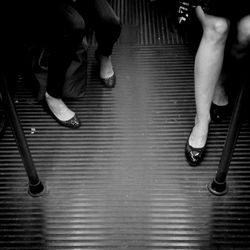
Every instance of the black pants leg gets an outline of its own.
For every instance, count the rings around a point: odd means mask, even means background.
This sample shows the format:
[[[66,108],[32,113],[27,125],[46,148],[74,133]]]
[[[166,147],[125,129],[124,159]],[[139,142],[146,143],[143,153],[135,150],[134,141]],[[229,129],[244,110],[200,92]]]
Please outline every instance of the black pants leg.
[[[114,11],[110,5],[106,0],[84,0],[86,1],[77,0],[74,6],[76,9],[83,17],[86,22],[86,25],[90,27],[95,31],[96,38],[98,45],[98,52],[103,55],[108,56],[112,54],[113,47],[115,43],[118,39],[120,35],[121,29],[121,22],[119,18]]]
[[[49,23],[50,27],[47,27],[49,31],[47,38],[48,48],[50,52],[48,67],[47,92],[54,97],[61,98],[62,96],[63,85],[65,81],[66,72],[69,66],[72,61],[73,57],[81,43],[83,38],[85,35],[85,24],[83,19],[75,9],[68,5],[61,5],[58,9],[56,14],[53,15],[51,20]],[[57,16],[57,20],[53,19]]]
[[[85,23],[81,15],[70,5],[51,2],[51,3],[40,1],[33,1],[26,7],[25,2],[19,1],[19,5],[13,7],[7,0],[0,12],[0,25],[2,37],[0,44],[0,65],[8,72],[15,72],[22,63],[22,59],[26,45],[42,44],[49,48],[50,55],[48,65],[48,70],[47,89],[48,93],[54,97],[61,98],[67,69],[72,61],[73,57],[86,34]],[[7,22],[12,17],[12,22]]]

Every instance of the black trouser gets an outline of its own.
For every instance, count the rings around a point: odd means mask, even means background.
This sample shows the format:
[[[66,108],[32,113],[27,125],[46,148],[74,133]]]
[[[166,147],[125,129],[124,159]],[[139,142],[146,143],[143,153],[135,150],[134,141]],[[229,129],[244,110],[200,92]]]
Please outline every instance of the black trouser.
[[[86,35],[85,22],[88,30],[88,28],[92,28],[95,32],[96,38],[98,45],[98,53],[108,56],[112,54],[112,49],[120,34],[121,28],[120,20],[116,15],[111,7],[106,0],[78,0],[78,1],[60,6],[61,12],[57,13],[59,19],[63,25],[63,29],[58,31],[64,31],[57,33],[56,37],[48,42],[50,48],[51,56],[49,60],[49,66],[47,92],[52,96],[60,98],[62,95],[62,88],[65,78],[66,71],[69,66],[74,54],[81,42],[84,35]],[[56,22],[56,26],[60,26],[60,23]],[[53,33],[55,30],[53,28],[52,33]]]
[[[113,46],[119,37],[121,30],[121,25],[120,20],[117,16],[112,8],[106,0],[77,0],[72,6],[78,11],[85,21],[88,27],[94,30],[96,36],[96,40],[98,44],[98,52],[103,55],[110,56],[112,53]]]
[[[21,11],[16,8],[18,12],[13,14],[15,21],[13,26],[7,28],[5,39],[8,48],[5,51],[12,68],[14,59],[15,62],[21,53],[20,44],[27,44],[35,42],[43,43],[49,50],[50,54],[48,66],[47,92],[54,97],[61,98],[63,86],[65,79],[66,72],[77,50],[81,43],[83,38],[86,34],[86,24],[94,30],[96,35],[96,39],[98,43],[98,52],[107,56],[111,55],[114,44],[120,35],[121,27],[120,21],[106,0],[79,0],[75,2],[69,0],[65,3],[36,1],[30,2],[29,7],[20,4]]]

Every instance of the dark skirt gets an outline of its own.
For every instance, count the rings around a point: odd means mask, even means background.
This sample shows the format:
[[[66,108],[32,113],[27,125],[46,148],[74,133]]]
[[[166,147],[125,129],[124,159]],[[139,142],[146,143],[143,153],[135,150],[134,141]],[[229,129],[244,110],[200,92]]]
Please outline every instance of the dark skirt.
[[[250,15],[250,0],[239,0],[235,1],[231,0],[232,1],[226,0],[200,0],[205,13],[215,16],[224,17],[228,19],[233,21],[237,21],[244,17],[245,16]]]

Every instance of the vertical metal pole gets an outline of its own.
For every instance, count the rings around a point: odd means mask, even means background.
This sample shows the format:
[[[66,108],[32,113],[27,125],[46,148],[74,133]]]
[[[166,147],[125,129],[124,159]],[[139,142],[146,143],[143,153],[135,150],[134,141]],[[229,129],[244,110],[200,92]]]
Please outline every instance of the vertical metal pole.
[[[236,98],[228,131],[227,136],[222,153],[222,154],[215,178],[207,185],[208,189],[212,194],[220,196],[226,194],[228,191],[228,187],[226,181],[227,176],[232,156],[237,139],[239,131],[242,112],[242,108],[244,101],[244,95],[246,91],[249,78],[247,74],[241,70],[238,71],[239,75],[239,80],[242,85],[241,86],[237,98]]]
[[[14,133],[19,150],[21,156],[23,161],[24,165],[29,181],[29,189],[28,191],[31,196],[41,196],[44,192],[44,186],[40,180],[37,173],[36,169],[33,163],[33,161],[23,130],[14,105],[8,90],[7,82],[5,77],[1,72],[0,79],[0,90],[2,94],[2,97],[4,108],[9,119],[12,127],[13,133]]]

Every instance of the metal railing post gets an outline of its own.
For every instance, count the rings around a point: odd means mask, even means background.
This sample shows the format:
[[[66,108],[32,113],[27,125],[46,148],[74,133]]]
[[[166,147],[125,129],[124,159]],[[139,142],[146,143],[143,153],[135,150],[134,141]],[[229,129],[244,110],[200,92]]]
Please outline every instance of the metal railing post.
[[[19,150],[20,154],[22,158],[23,162],[29,181],[29,188],[28,193],[32,196],[40,196],[44,194],[45,188],[43,184],[40,180],[39,178],[35,167],[33,161],[27,142],[18,116],[13,102],[8,89],[7,82],[6,78],[5,77],[1,72],[0,75],[0,90],[2,94],[2,100],[4,108],[11,124],[12,128]]]

